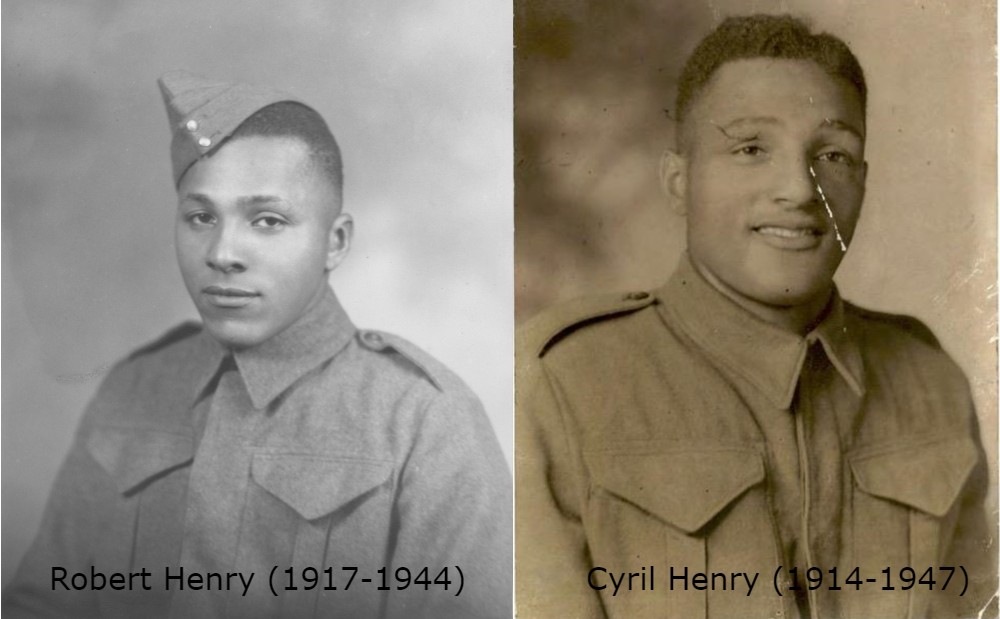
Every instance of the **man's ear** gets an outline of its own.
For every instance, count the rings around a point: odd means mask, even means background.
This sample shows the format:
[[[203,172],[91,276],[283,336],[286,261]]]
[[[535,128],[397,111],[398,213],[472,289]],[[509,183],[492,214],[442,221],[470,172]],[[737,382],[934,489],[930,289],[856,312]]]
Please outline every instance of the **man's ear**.
[[[330,228],[328,250],[326,258],[325,268],[327,272],[334,270],[343,260],[350,250],[353,231],[353,220],[350,214],[344,213],[340,213],[332,223]]]
[[[686,213],[686,203],[687,161],[683,155],[673,150],[666,150],[661,157],[659,168],[659,176],[661,188],[667,198],[672,209],[682,215]]]

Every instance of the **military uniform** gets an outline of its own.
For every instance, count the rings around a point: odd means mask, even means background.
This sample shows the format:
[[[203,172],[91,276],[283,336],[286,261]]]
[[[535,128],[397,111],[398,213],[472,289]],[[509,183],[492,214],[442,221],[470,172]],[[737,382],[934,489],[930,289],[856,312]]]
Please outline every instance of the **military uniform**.
[[[974,615],[995,590],[992,544],[996,534],[987,527],[982,502],[987,483],[985,461],[966,379],[924,326],[913,319],[869,312],[834,298],[824,320],[803,338],[761,321],[708,285],[685,258],[666,286],[657,291],[581,301],[536,317],[519,334],[517,365],[516,482],[517,596],[519,617],[798,617],[913,617]],[[920,578],[930,566],[937,585],[903,588],[907,566]],[[824,585],[808,592],[807,567],[821,567]],[[969,588],[958,570],[945,591],[943,566],[966,569]],[[609,574],[638,574],[616,592]],[[800,591],[789,590],[790,568],[797,567]],[[695,588],[694,574],[704,573],[712,587]],[[742,575],[760,574],[752,589]]]
[[[510,617],[511,492],[509,471],[480,403],[455,375],[412,345],[390,334],[356,330],[329,289],[321,303],[282,333],[252,349],[230,354],[196,325],[187,325],[114,366],[87,410],[71,452],[58,477],[37,538],[27,555],[6,598],[8,616],[123,617]],[[70,574],[150,572],[147,590],[117,591],[51,591],[51,567],[62,566]],[[172,572],[254,574],[248,590],[235,578],[229,591],[165,588],[165,569]],[[401,591],[396,569],[408,568],[412,583]],[[307,568],[316,568],[320,585],[307,591]],[[446,566],[451,585],[432,584]],[[431,586],[413,583],[425,566]],[[383,566],[388,591],[381,591]],[[274,568],[274,596],[268,578]],[[465,577],[459,592],[459,569]]]

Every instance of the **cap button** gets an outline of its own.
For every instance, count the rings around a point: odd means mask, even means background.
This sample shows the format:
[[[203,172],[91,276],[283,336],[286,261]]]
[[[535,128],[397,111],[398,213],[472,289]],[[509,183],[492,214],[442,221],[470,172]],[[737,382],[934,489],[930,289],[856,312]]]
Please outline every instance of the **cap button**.
[[[193,120],[188,120],[186,124],[186,129],[189,131],[193,132],[197,130],[198,128],[198,123],[197,121],[192,119]]]
[[[198,139],[198,144],[203,147],[207,147],[211,146],[212,142],[210,138],[206,137],[202,137]]]

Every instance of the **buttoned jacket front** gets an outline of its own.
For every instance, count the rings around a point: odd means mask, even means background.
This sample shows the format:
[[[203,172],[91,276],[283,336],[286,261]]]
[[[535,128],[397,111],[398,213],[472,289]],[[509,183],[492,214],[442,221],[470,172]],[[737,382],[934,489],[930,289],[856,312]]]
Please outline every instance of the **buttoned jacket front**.
[[[835,513],[805,515],[828,528],[809,538],[814,546],[827,543],[818,534],[828,533],[836,554],[822,566],[826,587],[832,586],[830,568],[838,568],[841,591],[818,591],[811,600],[814,617],[898,617],[965,616],[976,611],[996,585],[989,546],[996,533],[987,528],[982,504],[986,483],[985,464],[966,380],[925,328],[913,319],[864,311],[834,299],[830,315],[805,338],[764,324],[718,293],[684,261],[669,283],[659,291],[580,301],[536,317],[520,332],[517,353],[516,490],[518,614],[522,617],[796,617],[799,609],[787,589],[788,555],[783,552],[777,479],[782,471],[778,456],[797,445],[769,446],[761,426],[761,407],[788,416],[807,358],[822,361],[838,402],[836,427],[842,498]],[[918,585],[904,591],[899,570],[963,566],[970,582],[965,597],[960,571],[946,592]],[[684,589],[679,579],[671,591],[672,574],[760,574],[751,595],[745,585],[737,590]],[[638,574],[615,592],[609,575]],[[844,583],[854,569],[866,582],[857,588]],[[895,590],[886,590],[887,568]],[[808,566],[799,566],[802,583]]]
[[[232,355],[250,401],[244,412],[247,434],[233,439],[232,449],[245,457],[246,467],[239,474],[197,491],[232,512],[233,555],[218,559],[215,571],[255,575],[246,596],[241,585],[226,594],[211,616],[247,617],[510,616],[510,474],[480,402],[454,374],[400,337],[355,329],[330,290],[321,303],[290,328],[256,348]],[[73,448],[57,480],[37,540],[30,549],[6,600],[13,616],[177,617],[187,615],[181,597],[211,595],[205,591],[164,590],[164,569],[178,573],[181,550],[192,532],[184,531],[194,459],[225,351],[196,325],[187,325],[118,364],[105,380],[86,413]],[[152,590],[50,591],[50,569],[57,564],[72,573],[150,571]],[[422,569],[431,582],[447,567],[451,586],[414,584]],[[409,586],[402,589],[395,570],[409,569]]]

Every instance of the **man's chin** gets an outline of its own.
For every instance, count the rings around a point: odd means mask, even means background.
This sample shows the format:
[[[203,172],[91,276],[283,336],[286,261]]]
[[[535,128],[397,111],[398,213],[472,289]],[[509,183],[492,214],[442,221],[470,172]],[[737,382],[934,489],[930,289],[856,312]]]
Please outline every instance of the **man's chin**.
[[[748,302],[778,309],[787,309],[814,304],[827,298],[832,286],[832,274],[823,269],[808,268],[802,269],[783,269],[783,264],[771,262],[757,262],[756,269],[742,268],[730,269],[717,273],[710,268],[703,267],[694,261],[695,268],[715,287],[727,295]]]
[[[251,348],[267,340],[270,336],[263,331],[259,326],[250,324],[240,321],[230,321],[205,320],[203,315],[203,323],[206,331],[223,347],[233,350],[238,350]]]
[[[824,303],[829,297],[833,284],[829,278],[817,278],[813,280],[804,282],[798,282],[791,279],[777,282],[761,282],[741,294],[761,304],[780,309],[790,309]]]
[[[747,273],[746,285],[742,291],[744,295],[764,304],[780,308],[791,308],[815,304],[826,300],[833,286],[833,277],[837,265],[825,264],[776,264],[772,262],[759,270],[757,274]]]

